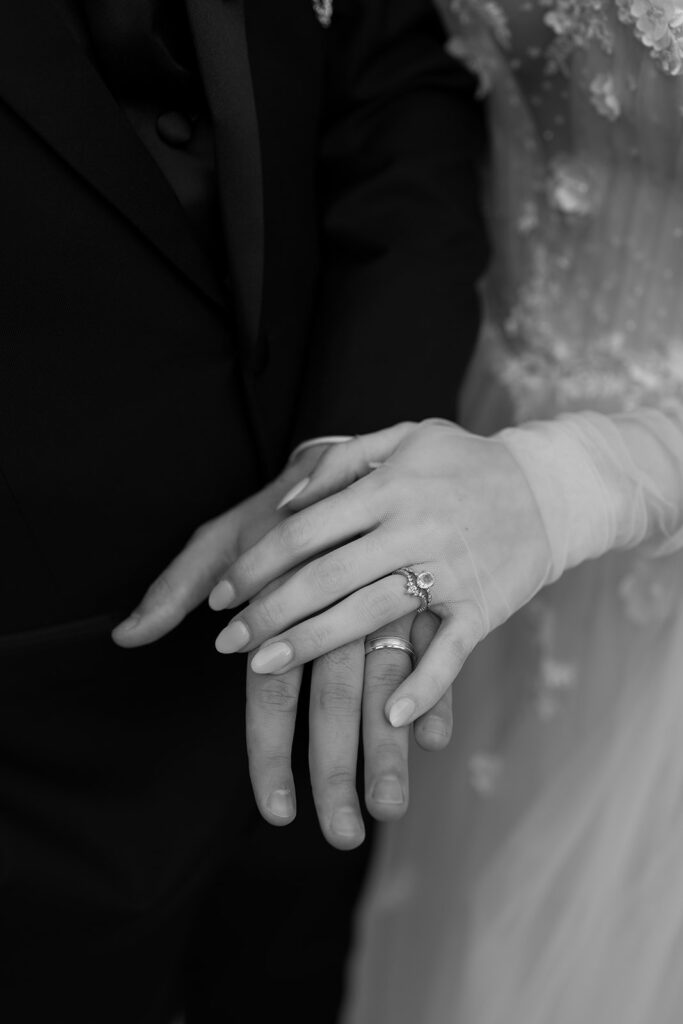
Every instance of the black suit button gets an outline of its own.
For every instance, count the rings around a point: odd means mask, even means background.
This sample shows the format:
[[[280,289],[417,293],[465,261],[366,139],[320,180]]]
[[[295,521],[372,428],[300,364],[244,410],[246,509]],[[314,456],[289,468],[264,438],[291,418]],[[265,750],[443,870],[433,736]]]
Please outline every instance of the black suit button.
[[[169,111],[158,116],[156,126],[159,137],[167,144],[176,148],[184,147],[191,141],[193,133],[193,125],[188,117],[177,111]]]

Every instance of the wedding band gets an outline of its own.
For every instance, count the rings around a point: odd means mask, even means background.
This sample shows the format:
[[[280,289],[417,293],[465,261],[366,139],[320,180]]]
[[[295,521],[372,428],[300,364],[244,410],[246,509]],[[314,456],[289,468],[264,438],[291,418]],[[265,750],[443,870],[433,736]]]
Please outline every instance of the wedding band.
[[[410,595],[418,598],[420,605],[418,608],[418,614],[426,611],[430,607],[432,598],[431,593],[431,589],[435,582],[435,577],[431,572],[423,571],[418,573],[408,567],[401,567],[391,573],[403,576],[406,582],[405,587],[405,592]]]
[[[294,461],[301,453],[310,448],[322,445],[327,445],[347,443],[356,439],[357,435],[329,435],[327,436],[322,436],[309,439],[302,442],[294,448],[289,457],[289,462]]]
[[[372,652],[387,649],[399,650],[407,653],[413,663],[415,658],[415,651],[413,645],[408,641],[398,636],[387,635],[385,636],[379,636],[365,641],[365,654],[367,655]]]

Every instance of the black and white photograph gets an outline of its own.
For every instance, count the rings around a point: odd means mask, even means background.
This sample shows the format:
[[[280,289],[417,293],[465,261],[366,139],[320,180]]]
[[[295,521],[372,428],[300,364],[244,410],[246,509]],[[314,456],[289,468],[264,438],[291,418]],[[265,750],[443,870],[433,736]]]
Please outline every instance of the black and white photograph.
[[[682,1024],[683,995],[683,0],[3,0],[0,32],[0,1022],[9,1024]]]

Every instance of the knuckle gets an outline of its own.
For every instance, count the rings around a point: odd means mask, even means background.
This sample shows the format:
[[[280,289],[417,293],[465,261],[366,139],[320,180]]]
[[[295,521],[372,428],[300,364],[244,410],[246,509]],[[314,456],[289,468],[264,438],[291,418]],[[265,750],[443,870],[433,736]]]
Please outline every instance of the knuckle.
[[[150,609],[166,604],[172,603],[175,595],[175,593],[164,571],[150,586],[144,596],[142,604],[143,608]]]
[[[247,556],[242,556],[235,562],[226,564],[226,568],[229,572],[230,580],[237,590],[248,592],[256,582],[256,562]]]
[[[324,778],[327,784],[330,788],[339,789],[355,789],[356,777],[354,772],[348,766],[340,764],[333,764],[327,768]]]
[[[416,431],[421,437],[428,438],[433,438],[442,436],[444,431],[444,427],[453,427],[447,420],[440,420],[437,418],[429,418],[420,422],[416,427]]]
[[[336,595],[342,588],[347,575],[347,566],[343,559],[331,555],[316,562],[311,568],[312,581],[317,590],[325,596]]]
[[[394,594],[388,589],[378,587],[375,589],[371,589],[364,595],[362,611],[365,618],[372,622],[387,623],[396,617],[396,599]]]
[[[328,669],[332,672],[340,671],[344,672],[348,671],[354,667],[354,644],[346,644],[329,652],[322,656],[320,660],[323,668]]]
[[[194,529],[189,538],[190,542],[202,542],[205,540],[213,538],[219,525],[219,518],[215,518],[204,522]]]
[[[319,703],[322,711],[338,714],[354,714],[360,709],[360,693],[357,687],[341,680],[335,680],[320,688]]]
[[[386,658],[379,664],[380,659],[375,654],[370,662],[371,668],[369,681],[375,689],[385,688],[393,691],[399,685],[403,682],[409,673],[409,665],[401,663],[408,658]]]
[[[260,632],[271,634],[278,632],[284,626],[286,619],[283,614],[283,608],[280,602],[270,596],[248,609],[244,616],[250,619],[253,627]]]
[[[298,697],[298,687],[284,678],[270,677],[255,689],[251,696],[257,706],[266,711],[291,715],[296,713]]]
[[[266,742],[260,736],[257,740],[251,737],[248,747],[250,774],[253,782],[260,786],[267,785],[269,780],[276,778],[285,779],[291,774],[291,762],[289,754],[284,748],[284,743]]]
[[[286,552],[296,554],[302,551],[307,545],[310,539],[311,533],[311,528],[309,522],[309,518],[303,514],[298,514],[284,520],[278,528],[280,543]]]
[[[307,648],[312,652],[326,652],[331,647],[337,647],[338,643],[334,642],[331,635],[331,627],[317,619],[315,619],[306,624],[305,633],[295,644],[296,649]]]
[[[405,763],[405,758],[400,748],[396,742],[391,740],[385,740],[374,743],[372,747],[372,755],[373,759],[377,764],[382,766],[382,771],[386,772],[389,768],[394,767],[400,773]]]

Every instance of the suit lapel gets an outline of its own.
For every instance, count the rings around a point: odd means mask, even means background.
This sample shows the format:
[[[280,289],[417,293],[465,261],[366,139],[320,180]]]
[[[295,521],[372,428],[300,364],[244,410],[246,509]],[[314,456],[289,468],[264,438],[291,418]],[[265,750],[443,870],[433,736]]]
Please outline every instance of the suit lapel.
[[[210,262],[197,243],[175,194],[52,4],[43,0],[12,0],[1,15],[0,46],[0,95],[41,138],[139,230],[207,296],[218,303],[222,300]]]

